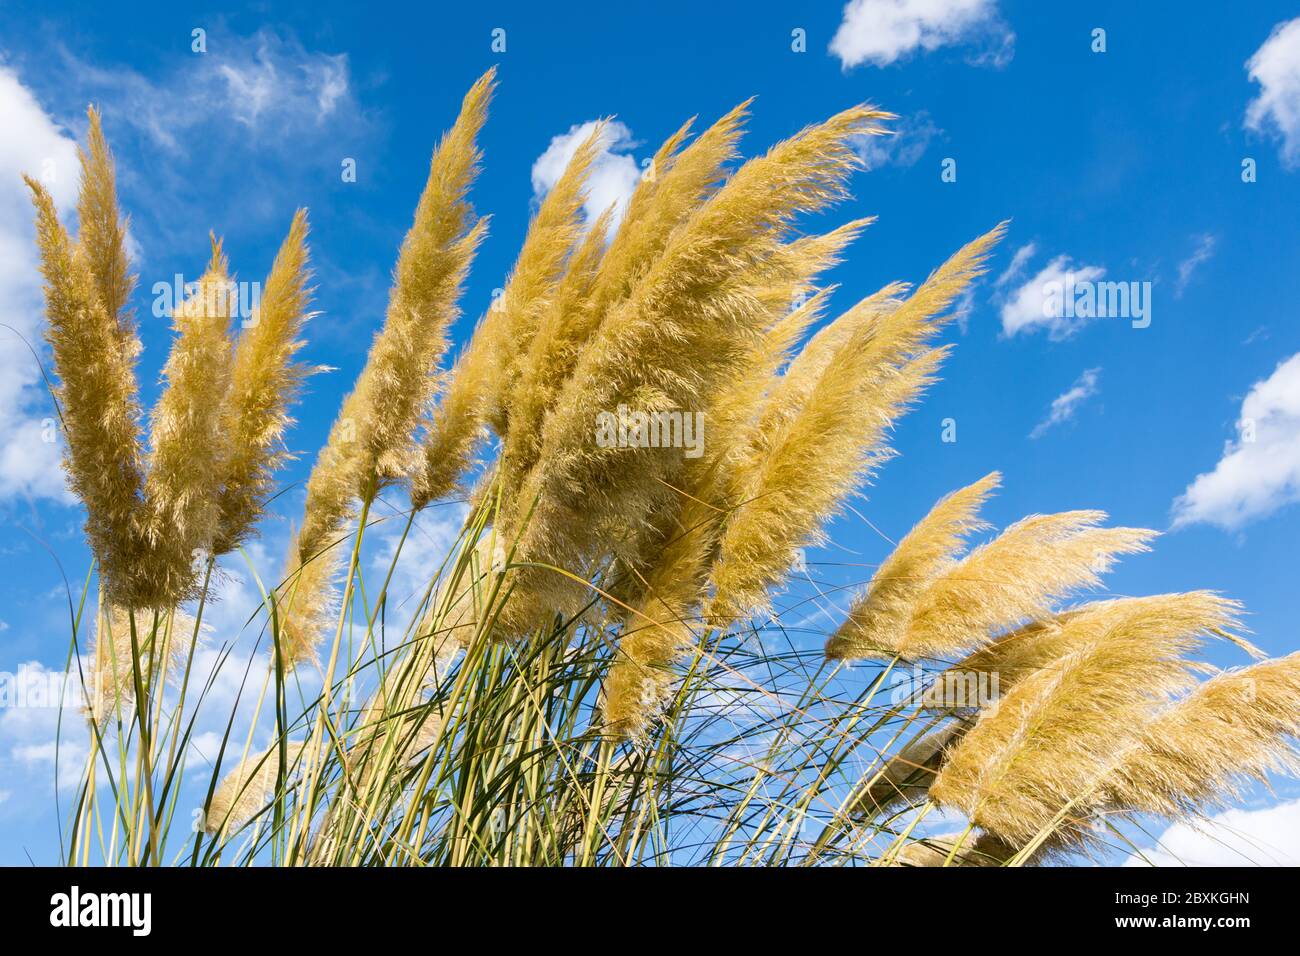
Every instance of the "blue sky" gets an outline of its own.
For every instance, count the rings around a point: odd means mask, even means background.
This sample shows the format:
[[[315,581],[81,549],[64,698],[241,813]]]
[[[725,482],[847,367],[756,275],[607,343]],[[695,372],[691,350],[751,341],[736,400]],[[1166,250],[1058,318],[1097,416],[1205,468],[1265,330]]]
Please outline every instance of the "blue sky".
[[[1213,587],[1246,603],[1257,643],[1272,654],[1300,648],[1296,544],[1300,537],[1300,237],[1300,4],[1037,3],[1020,0],[864,0],[816,4],[566,4],[563,11],[497,3],[379,13],[369,4],[321,3],[303,14],[262,4],[226,13],[174,3],[134,3],[126,13],[89,3],[8,2],[0,13],[0,305],[6,322],[35,342],[42,324],[28,204],[17,173],[44,174],[65,209],[75,197],[74,139],[84,134],[86,103],[99,103],[115,153],[136,256],[144,396],[152,399],[171,330],[153,311],[153,284],[200,274],[212,229],[222,235],[239,279],[261,280],[296,207],[310,208],[319,316],[310,324],[309,360],[337,369],[314,379],[289,443],[304,456],[284,476],[301,482],[383,315],[389,272],[422,184],[431,148],[474,78],[495,64],[501,83],[482,142],[486,160],[473,200],[493,221],[467,290],[460,342],[507,273],[535,201],[578,138],[573,129],[605,115],[618,118],[592,186],[601,198],[624,195],[656,146],[691,114],[709,122],[744,98],[758,95],[744,145],[748,154],[863,99],[899,114],[898,136],[862,147],[869,168],[824,223],[879,216],[833,275],[841,308],[894,279],[918,281],[957,247],[1005,218],[1013,224],[987,278],[964,303],[943,380],[896,431],[899,453],[855,508],[895,540],[941,495],[997,467],[1005,483],[988,516],[1000,526],[1031,512],[1101,507],[1119,523],[1166,530],[1152,554],[1127,560],[1107,582],[1116,595]],[[0,672],[63,668],[67,641],[62,569],[78,590],[89,562],[43,421],[52,413],[27,347],[0,329],[0,557]],[[52,853],[52,708],[0,712],[0,864]],[[1045,318],[1043,286],[1064,274],[1149,289],[1147,317]],[[879,562],[888,547],[851,513],[832,528],[836,545],[808,557],[828,580],[850,582],[865,575],[840,564]],[[1300,812],[1285,781],[1277,797],[1255,796],[1273,844],[1300,862]],[[264,573],[275,574],[302,495],[294,487],[249,553]],[[214,626],[239,632],[249,590],[235,562]],[[420,539],[431,556],[447,532],[434,516]],[[203,29],[206,52],[193,51],[193,30]],[[354,160],[355,183],[340,174]]]

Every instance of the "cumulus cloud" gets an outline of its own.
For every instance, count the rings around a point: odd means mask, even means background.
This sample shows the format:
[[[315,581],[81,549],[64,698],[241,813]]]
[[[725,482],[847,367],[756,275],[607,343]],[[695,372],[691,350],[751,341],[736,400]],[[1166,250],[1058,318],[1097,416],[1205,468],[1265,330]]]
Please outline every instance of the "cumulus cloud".
[[[1029,436],[1032,440],[1039,438],[1051,428],[1072,419],[1084,402],[1098,394],[1099,390],[1098,383],[1101,368],[1093,368],[1084,371],[1071,387],[1052,401],[1048,416],[1033,429]]]
[[[1199,475],[1173,503],[1174,527],[1206,522],[1231,530],[1266,516],[1288,504],[1300,500],[1300,352],[1279,364],[1270,376],[1254,385],[1245,399],[1237,422],[1238,439],[1226,443],[1224,452],[1213,471]]]
[[[1158,838],[1156,846],[1134,854],[1125,861],[1124,866],[1295,866],[1300,865],[1300,799],[1260,809],[1233,809],[1217,815],[1204,823],[1195,825],[1183,822],[1172,825]]]
[[[1214,235],[1207,233],[1198,238],[1196,247],[1190,255],[1179,264],[1177,280],[1175,286],[1175,298],[1181,298],[1188,284],[1200,266],[1213,257],[1218,242]]]
[[[1281,139],[1281,158],[1285,167],[1293,169],[1300,166],[1300,17],[1276,25],[1267,39],[1246,64],[1249,78],[1260,86],[1260,92],[1248,105],[1245,120],[1246,128]]]
[[[924,154],[932,141],[944,132],[935,125],[928,111],[922,111],[904,119],[887,135],[866,135],[858,137],[854,145],[867,170],[877,169],[886,165],[909,167],[918,162]]]
[[[1049,290],[1067,288],[1072,281],[1077,284],[1096,282],[1105,275],[1105,268],[1098,266],[1074,264],[1068,256],[1062,255],[1053,259],[1031,278],[1006,296],[1000,309],[1004,336],[1010,337],[1023,332],[1029,333],[1045,329],[1053,340],[1065,339],[1076,333],[1092,317],[1065,314],[1064,310],[1051,307],[1053,299]],[[1023,269],[1034,248],[1031,243],[1029,255],[1019,262],[1021,249],[1011,267]],[[1003,279],[999,277],[998,284],[1003,284]]]
[[[839,58],[845,70],[863,64],[883,67],[921,51],[929,52],[944,46],[965,45],[975,48],[975,61],[1002,65],[1010,59],[1014,46],[1014,34],[998,15],[997,0],[851,0],[844,8],[842,21],[830,44],[830,52]]]
[[[599,141],[599,148],[589,174],[584,214],[589,225],[611,205],[615,207],[614,222],[619,222],[628,201],[642,173],[630,151],[637,145],[628,127],[621,122],[610,121],[605,126]],[[571,127],[568,132],[553,137],[548,147],[533,164],[531,177],[535,197],[540,200],[556,185],[577,149],[595,130],[598,121],[592,120]]]
[[[0,501],[16,498],[41,498],[71,501],[59,464],[59,450],[53,425],[53,409],[45,394],[36,353],[40,355],[43,305],[30,195],[20,175],[26,173],[43,181],[62,213],[75,203],[78,173],[74,139],[45,110],[12,69],[0,65],[0,126],[6,133],[0,140],[0,324],[0,366]]]

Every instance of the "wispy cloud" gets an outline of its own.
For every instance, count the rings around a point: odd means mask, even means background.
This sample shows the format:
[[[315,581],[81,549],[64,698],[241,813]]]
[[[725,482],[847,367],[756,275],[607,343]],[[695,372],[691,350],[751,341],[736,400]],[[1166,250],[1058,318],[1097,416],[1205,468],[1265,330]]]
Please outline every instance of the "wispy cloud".
[[[414,523],[404,542],[401,540],[403,520],[394,520],[381,527],[374,537],[377,543],[371,558],[373,570],[379,580],[386,580],[391,568],[392,577],[389,589],[391,606],[408,614],[412,613],[428,587],[430,580],[453,552],[469,509],[464,504],[453,503],[429,508]]]
[[[1246,63],[1249,78],[1260,86],[1260,92],[1248,105],[1245,121],[1246,128],[1281,139],[1281,158],[1284,165],[1292,169],[1300,167],[1300,17],[1276,25],[1265,42]]]
[[[906,167],[913,166],[922,158],[932,141],[944,133],[935,125],[929,113],[923,110],[904,119],[895,126],[892,133],[887,135],[865,135],[857,138],[854,146],[868,171],[887,165]]]
[[[254,138],[260,145],[286,150],[302,149],[303,140],[335,123],[361,121],[354,97],[347,55],[307,50],[296,38],[264,28],[249,37],[212,33],[206,53],[185,53],[163,65],[159,75],[152,78],[126,67],[99,68],[64,48],[62,52],[64,81],[82,95],[93,95],[110,112],[147,135],[153,143],[169,150],[187,153],[198,147],[211,156],[211,140],[189,135],[197,127],[232,138]]]
[[[1021,277],[1029,262],[1037,252],[1037,245],[1035,241],[1030,241],[1016,250],[1009,265],[997,278],[994,283],[995,287],[1000,288]]]
[[[1015,35],[998,14],[997,0],[851,0],[844,8],[842,22],[830,43],[830,52],[839,58],[845,70],[863,64],[883,67],[922,51],[929,52],[944,46],[963,45],[971,47],[973,61],[1001,66],[1013,55]]]
[[[361,109],[346,54],[308,49],[293,34],[264,28],[248,36],[210,28],[207,53],[191,53],[188,45],[152,62],[144,72],[138,65],[91,61],[69,46],[55,47],[47,61],[29,61],[27,81],[49,113],[79,132],[87,102],[99,104],[110,143],[118,157],[119,190],[148,257],[142,287],[198,266],[170,258],[173,250],[190,248],[210,228],[227,231],[235,214],[240,229],[279,232],[310,188],[339,177],[343,159],[355,160],[365,183],[381,138],[380,121]]]
[[[1175,286],[1175,298],[1181,298],[1188,284],[1200,266],[1213,257],[1218,242],[1214,235],[1207,233],[1199,237],[1196,247],[1190,255],[1179,264],[1177,280]]]
[[[1238,438],[1226,444],[1224,452],[1213,471],[1199,475],[1173,505],[1175,527],[1203,522],[1234,530],[1300,499],[1300,352],[1280,364],[1269,377],[1255,384],[1244,400],[1237,423]]]
[[[611,121],[606,124],[600,140],[600,148],[592,165],[588,180],[584,214],[589,224],[611,206],[615,206],[614,221],[619,221],[641,175],[637,162],[630,152],[637,144],[629,128],[621,122]],[[593,120],[572,126],[568,132],[553,137],[547,148],[534,163],[532,169],[532,183],[535,197],[541,199],[558,182],[574,153],[596,128],[597,121]]]
[[[1050,429],[1074,418],[1080,407],[1099,392],[1098,382],[1101,368],[1093,368],[1084,371],[1071,387],[1052,401],[1048,416],[1031,431],[1029,437],[1037,440]]]
[[[956,323],[962,336],[968,333],[970,318],[974,311],[975,305],[975,283],[966,288],[952,305],[951,312],[953,319]]]

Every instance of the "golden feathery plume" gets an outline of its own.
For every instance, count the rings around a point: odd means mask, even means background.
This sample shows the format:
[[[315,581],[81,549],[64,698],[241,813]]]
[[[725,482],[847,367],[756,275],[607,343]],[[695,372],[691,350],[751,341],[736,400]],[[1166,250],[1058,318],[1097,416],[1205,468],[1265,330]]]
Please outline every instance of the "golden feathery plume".
[[[90,652],[92,670],[91,685],[87,688],[84,710],[86,718],[104,728],[109,721],[120,720],[129,724],[135,715],[137,661],[142,686],[149,688],[170,677],[183,668],[195,635],[195,619],[186,614],[176,611],[139,610],[132,612],[120,607],[110,606],[101,612],[97,618],[95,636]],[[134,642],[132,632],[133,616],[135,629]],[[165,648],[166,659],[160,661]]]
[[[520,542],[525,558],[572,569],[583,567],[608,540],[582,530],[642,523],[667,500],[684,460],[683,449],[655,447],[602,447],[592,432],[600,414],[613,415],[622,406],[646,415],[665,412],[693,415],[731,375],[768,324],[770,303],[757,294],[782,278],[796,279],[807,253],[782,244],[793,216],[800,211],[817,211],[843,195],[845,178],[858,162],[849,141],[885,115],[859,106],[805,131],[741,167],[726,184],[673,233],[664,251],[629,294],[605,319],[566,385],[543,429],[542,466],[532,471],[519,500],[538,506]],[[517,603],[516,613],[528,604],[571,610],[583,595],[542,568],[521,569],[515,591],[538,596]],[[502,630],[523,632],[532,623],[521,621]],[[762,269],[767,279],[755,283]]]
[[[127,607],[143,607],[153,599],[153,582],[147,579],[138,560],[144,546],[136,526],[142,501],[143,473],[139,410],[133,364],[139,347],[133,331],[123,327],[101,299],[88,250],[72,242],[59,220],[50,194],[38,181],[25,176],[36,208],[37,240],[45,286],[47,332],[58,380],[55,392],[67,444],[63,462],[72,490],[86,507],[86,536],[99,567],[100,581],[109,603]],[[83,190],[112,176],[103,153],[82,157],[90,165],[83,170]]]
[[[307,239],[308,227],[306,211],[299,209],[295,215],[263,287],[257,311],[240,337],[234,355],[227,405],[221,424],[228,438],[228,455],[225,465],[223,486],[218,500],[219,526],[212,552],[219,555],[233,550],[251,533],[273,491],[273,473],[291,457],[283,448],[284,435],[293,422],[287,411],[312,367],[293,361],[303,342],[299,337],[308,315],[310,298]]]
[[[989,495],[1000,484],[1000,474],[994,472],[975,483],[946,496],[909,532],[875,573],[866,592],[853,602],[846,620],[827,642],[825,655],[834,659],[855,659],[879,654],[879,648],[897,646],[907,627],[917,599],[934,577],[953,562],[968,535],[988,527],[977,515]]]
[[[420,692],[422,687],[408,667],[399,666],[387,671],[378,689],[362,712],[355,741],[349,746],[350,752],[360,755],[363,776],[372,777],[380,762],[383,749],[391,738],[399,752],[398,763],[409,766],[417,760],[417,755],[428,748],[440,732],[443,722],[440,705],[425,700]],[[442,641],[430,672],[443,673],[450,669],[461,649],[452,639]]]
[[[403,749],[401,761],[405,767],[417,767],[427,755],[429,749],[441,736],[446,719],[439,704],[430,704],[423,713],[413,714],[409,720],[410,726],[407,731],[409,738]]]
[[[946,750],[959,740],[969,726],[964,721],[954,720],[918,736],[900,749],[871,778],[854,804],[852,812],[855,816],[875,817],[887,812],[893,811],[924,796],[943,762]]]
[[[1103,786],[1107,805],[1170,817],[1180,817],[1219,807],[1242,791],[1242,785],[1249,780],[1265,781],[1270,771],[1295,775],[1300,769],[1293,742],[1300,737],[1300,652],[1237,670],[1223,672],[1200,684],[1193,692],[1162,711],[1143,727],[1136,745],[1118,764]]]
[[[455,568],[439,586],[417,631],[421,639],[432,641],[431,672],[426,669],[420,685],[429,690],[441,681],[460,650],[468,646],[477,632],[493,575],[503,572],[506,566],[506,556],[503,540],[487,529],[467,553],[467,562],[458,574]]]
[[[447,677],[462,653],[466,629],[472,635],[474,625],[472,607],[445,628],[417,639],[412,645],[410,656],[389,669],[381,680],[380,685],[363,710],[357,742],[351,745],[353,750],[360,749],[371,761],[375,760],[388,737],[394,735],[402,752],[401,763],[410,764],[414,755],[427,748],[440,731],[443,722],[440,711],[431,712],[423,708],[426,692],[436,689]]]
[[[498,371],[485,351],[476,348],[472,344],[461,353],[449,375],[449,382],[433,414],[423,446],[423,463],[412,479],[411,500],[417,511],[451,494],[462,477],[470,468],[475,449],[486,432],[485,420],[488,398],[497,383]]]
[[[281,766],[281,746],[277,743],[261,753],[249,756],[223,778],[215,789],[204,816],[204,830],[209,833],[237,831],[269,805],[275,794]],[[304,746],[302,742],[288,741],[284,749],[284,777],[287,785],[296,773]]]
[[[784,246],[781,253],[795,271],[772,284],[766,269],[756,269],[748,293],[767,310],[766,330],[745,349],[731,376],[716,385],[712,393],[702,398],[701,429],[707,428],[707,442],[701,432],[695,455],[680,462],[680,473],[665,479],[666,494],[644,522],[629,524],[615,516],[610,534],[619,540],[615,549],[628,573],[623,578],[641,579],[659,564],[657,574],[670,581],[685,575],[696,582],[695,591],[702,595],[705,579],[698,575],[713,561],[719,522],[734,500],[733,473],[750,455],[750,438],[777,378],[776,374],[810,324],[820,317],[830,290],[814,291],[811,282],[817,274],[838,264],[840,252],[871,220],[850,222],[826,234],[801,238]],[[660,555],[666,544],[675,540],[683,529],[690,529],[690,548],[673,547],[670,554]],[[693,570],[674,569],[674,563],[686,559]]]
[[[1046,667],[1078,648],[1079,641],[1089,639],[1089,630],[1068,625],[1078,617],[1104,610],[1117,602],[1139,601],[1157,618],[1173,628],[1201,628],[1207,633],[1229,641],[1256,658],[1263,654],[1233,630],[1243,609],[1239,603],[1208,591],[1194,591],[1088,603],[1013,630],[969,654],[953,665],[951,669],[966,675],[997,675],[1000,689],[1004,691],[1021,679]]]
[[[281,648],[287,664],[294,665],[314,659],[316,645],[334,610],[335,597],[333,584],[342,556],[338,545],[346,536],[346,528],[355,511],[353,507],[357,459],[349,455],[354,438],[354,425],[358,402],[355,392],[348,397],[308,478],[303,521],[294,538],[286,562],[286,571],[281,588],[280,626]]]
[[[457,121],[434,150],[427,181],[398,258],[386,319],[372,346],[353,393],[355,449],[349,452],[358,458],[356,497],[366,498],[387,483],[414,473],[417,456],[415,432],[430,410],[439,380],[435,374],[447,346],[447,330],[459,313],[456,303],[475,253],[486,232],[486,220],[477,220],[466,196],[479,170],[480,153],[475,141],[485,121],[494,83],[493,69],[480,78],[465,96]]]
[[[1231,608],[1220,605],[1205,607],[1198,596],[1190,604],[1193,613],[1169,618],[1169,601],[1162,597],[1153,601],[1139,598],[1104,602],[1073,616],[1061,626],[1076,631],[1071,644],[1076,648],[1042,669],[1019,680],[950,750],[929,792],[934,803],[961,811],[979,827],[1019,847],[1065,822],[1085,815],[1096,799],[1099,786],[1118,758],[1132,748],[1155,707],[1196,682],[1184,655],[1200,645],[1205,635],[1232,627]]]
[[[1016,850],[994,835],[983,833],[966,834],[960,833],[951,833],[928,837],[922,840],[911,840],[890,859],[889,866],[928,867],[957,866],[970,867],[997,867],[1005,865],[1015,854]]]
[[[486,417],[500,437],[507,436],[522,373],[521,364],[530,349],[549,302],[564,279],[569,258],[582,236],[582,207],[586,197],[585,189],[589,172],[607,133],[607,123],[601,120],[574,153],[558,181],[545,196],[529,226],[522,247],[502,293],[495,301],[474,337],[499,369],[494,389],[487,397]],[[477,344],[472,341],[469,349],[474,350]]]
[[[1209,592],[1201,591],[1090,603],[1016,629],[970,654],[935,677],[934,687],[942,687],[948,674],[970,687],[983,677],[994,698],[1006,693],[1023,679],[1048,668],[1097,639],[1097,622],[1111,620],[1116,606],[1141,609],[1141,623],[1161,631],[1222,637],[1257,656],[1261,653],[1234,632],[1241,612],[1240,604]],[[859,802],[859,809],[873,815],[924,795],[942,764],[946,750],[956,745],[971,724],[960,716],[901,748],[872,779]],[[1068,626],[1082,616],[1083,620]]]
[[[901,296],[907,288],[903,283],[893,283],[864,299],[818,331],[798,352],[771,388],[771,393],[751,436],[747,454],[759,456],[769,453],[774,444],[775,437],[805,406],[812,391],[837,352],[864,326],[879,323],[902,304]]]
[[[347,396],[309,478],[303,520],[287,562],[282,630],[291,663],[312,659],[322,623],[331,609],[333,572],[341,558],[334,549],[353,513],[355,499],[371,500],[384,484],[416,471],[419,454],[413,438],[434,394],[436,368],[447,345],[446,329],[457,313],[455,304],[474,253],[484,233],[485,221],[475,219],[465,196],[478,170],[479,153],[474,141],[483,124],[494,81],[491,70],[466,95],[459,118],[434,151],[426,185],[400,253],[385,323],[375,339],[354,390]]]
[[[803,281],[772,289],[774,320],[766,333],[754,344],[741,372],[710,401],[710,440],[701,457],[688,463],[683,475],[685,487],[655,518],[655,529],[642,543],[645,554],[613,588],[640,607],[629,620],[603,687],[602,708],[606,731],[619,737],[642,736],[671,692],[673,662],[696,640],[691,621],[698,619],[709,567],[715,553],[719,531],[724,516],[725,483],[777,370],[808,326],[820,315],[827,297],[826,289],[813,295],[792,310],[787,308],[797,290],[802,291]],[[808,275],[822,267],[864,223],[854,223],[828,236],[799,241],[809,253]]]
[[[647,610],[630,620],[620,636],[617,655],[604,680],[600,705],[605,732],[618,739],[642,736],[670,696],[675,676],[670,667],[686,647],[692,646],[697,640],[693,622],[686,616],[695,599],[658,593],[648,604]]]
[[[582,231],[580,219],[586,178],[605,131],[601,123],[575,152],[559,181],[548,193],[531,222],[518,257],[504,290],[481,320],[452,369],[447,387],[432,415],[423,444],[422,463],[412,479],[412,501],[417,510],[451,493],[471,464],[475,450],[489,423],[501,437],[505,437],[520,374],[519,363],[528,353],[542,317],[566,271],[569,254]]]
[[[680,158],[682,149],[689,138],[697,117],[693,117],[684,123],[659,146],[642,175],[638,179],[626,203],[617,229],[611,239],[612,243],[626,244],[631,234],[639,231],[639,225],[653,207],[652,202],[660,177],[671,169]]]
[[[192,295],[175,308],[172,320],[177,335],[162,373],[166,386],[152,412],[151,452],[145,486],[147,513],[145,532],[150,548],[146,564],[157,588],[156,606],[170,606],[190,597],[195,586],[194,551],[211,547],[218,531],[219,503],[230,437],[224,426],[222,397],[227,393],[231,368],[229,329],[232,309],[233,283],[220,241],[213,237],[211,261]]]
[[[120,328],[121,348],[134,359],[141,349],[126,304],[136,283],[136,277],[131,274],[126,245],[129,219],[123,216],[118,206],[113,158],[102,129],[100,112],[93,106],[88,109],[89,124],[86,147],[78,147],[82,176],[78,205],[78,241],[85,253],[101,305]]]
[[[750,297],[767,329],[748,344],[729,377],[721,378],[699,402],[707,409],[709,436],[700,459],[684,462],[677,478],[682,485],[649,511],[653,516],[652,530],[632,535],[630,583],[640,609],[629,619],[601,693],[605,731],[621,737],[642,735],[671,693],[674,661],[696,640],[692,622],[697,621],[708,568],[715,552],[730,470],[745,448],[746,440],[778,369],[805,328],[819,316],[827,295],[817,292],[792,310],[789,303],[811,290],[811,277],[837,263],[839,253],[871,220],[854,221],[824,236],[815,236],[789,243],[772,258],[781,264],[774,270],[768,262],[742,276],[733,295]],[[744,109],[743,104],[725,119],[717,145],[710,148],[717,164],[729,153]]]
[[[916,599],[906,630],[894,633],[892,641],[880,640],[880,651],[908,659],[951,657],[988,642],[997,630],[1051,615],[1051,603],[1079,589],[1096,587],[1117,556],[1150,550],[1145,543],[1157,533],[1143,529],[1096,527],[1107,516],[1101,511],[1078,511],[1052,515],[1034,515],[1017,522],[937,576]]]
[[[487,531],[466,551],[464,564],[458,562],[439,585],[405,657],[389,668],[362,713],[358,741],[352,748],[365,747],[362,752],[375,759],[390,735],[395,735],[401,750],[401,763],[410,765],[439,735],[443,719],[439,709],[421,709],[425,694],[435,691],[445,681],[477,631],[493,577],[505,568],[506,559],[503,544]]]
[[[680,153],[693,121],[688,121],[662,145],[633,191],[621,222],[589,281],[571,262],[565,285],[584,284],[578,306],[566,311],[550,309],[551,325],[540,330],[531,347],[516,400],[529,406],[526,410],[512,409],[512,419],[523,419],[515,426],[535,447],[513,469],[521,476],[534,466],[540,445],[542,420],[552,409],[565,382],[569,379],[587,344],[612,306],[623,300],[662,251],[673,229],[690,216],[721,182],[725,165],[734,155],[748,101],[729,112]],[[576,260],[583,268],[593,262],[594,254],[590,236]],[[598,233],[600,221],[590,232]]]
[[[852,221],[826,234],[805,237],[788,244],[783,254],[795,268],[795,274],[764,288],[764,269],[755,278],[755,294],[766,303],[771,317],[765,334],[749,347],[747,356],[731,379],[723,382],[707,400],[711,441],[704,457],[708,466],[721,465],[716,483],[720,494],[724,483],[728,497],[742,492],[735,476],[744,473],[757,450],[766,421],[783,402],[790,370],[800,362],[804,350],[795,350],[805,331],[822,317],[832,289],[815,290],[812,283],[816,276],[840,263],[842,250],[875,221],[873,217]],[[696,463],[688,463],[687,468],[697,470]]]
[[[692,124],[688,122],[663,144],[634,191],[621,224],[608,249],[592,293],[595,312],[603,317],[611,306],[625,298],[664,251],[674,230],[690,218],[723,182],[727,165],[737,157],[736,148],[751,101],[747,99],[719,119],[693,142],[678,152]]]
[[[518,381],[510,408],[510,428],[504,439],[500,456],[503,501],[516,501],[518,488],[540,453],[542,423],[563,381],[565,370],[570,368],[598,320],[591,294],[598,273],[614,211],[612,207],[600,216],[571,255],[564,275],[550,300],[544,303],[537,330],[528,349],[517,364]]]
[[[781,422],[740,480],[741,504],[729,518],[713,573],[715,593],[710,613],[733,619],[764,605],[770,589],[787,574],[797,548],[818,541],[822,524],[837,511],[846,496],[891,453],[882,445],[891,425],[931,381],[947,350],[926,347],[939,327],[938,316],[982,270],[990,248],[1005,232],[1002,224],[957,252],[900,307],[854,329],[826,364],[799,410]]]

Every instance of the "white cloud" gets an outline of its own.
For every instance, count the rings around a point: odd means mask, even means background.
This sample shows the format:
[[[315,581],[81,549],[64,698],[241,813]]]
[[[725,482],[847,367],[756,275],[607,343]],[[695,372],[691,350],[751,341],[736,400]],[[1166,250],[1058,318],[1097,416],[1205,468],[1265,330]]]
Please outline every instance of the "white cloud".
[[[951,314],[962,335],[967,335],[970,317],[973,313],[975,305],[975,288],[972,284],[966,288],[952,305]]]
[[[1232,530],[1275,511],[1285,505],[1300,500],[1300,352],[1280,364],[1268,378],[1256,383],[1245,398],[1237,424],[1238,439],[1227,443],[1223,454],[1213,471],[1199,475],[1173,504],[1175,527],[1204,522]]]
[[[43,299],[34,240],[33,213],[28,189],[20,177],[24,172],[43,181],[62,212],[75,202],[78,173],[74,139],[49,116],[12,69],[0,65],[0,127],[6,131],[0,139],[0,322],[10,328],[0,328],[0,501],[20,496],[70,501],[59,463],[59,448],[48,422],[54,410],[45,394],[38,362],[33,350],[43,353],[41,338]]]
[[[1007,269],[999,275],[994,284],[999,288],[1020,277],[1028,263],[1037,252],[1037,243],[1032,241],[1017,249]]]
[[[1250,79],[1260,85],[1260,92],[1248,105],[1245,122],[1247,128],[1277,137],[1282,141],[1281,156],[1283,164],[1290,169],[1300,166],[1300,17],[1276,25],[1267,40],[1252,56],[1246,65]]]
[[[1181,822],[1171,826],[1159,837],[1155,847],[1130,856],[1124,866],[1237,866],[1250,865],[1273,866],[1300,866],[1300,799],[1257,810],[1233,809],[1217,815],[1205,823],[1197,825]]]
[[[25,785],[21,792],[26,792],[38,782],[48,786],[53,784],[53,768],[57,756],[60,787],[65,788],[76,786],[89,751],[89,744],[79,712],[80,707],[79,684],[75,676],[69,679],[36,661],[28,661],[17,666],[12,674],[13,687],[29,688],[21,702],[4,708],[0,715],[0,762],[0,773],[6,780],[17,781],[22,775]]]
[[[108,115],[141,129],[156,144],[182,152],[190,146],[188,131],[203,124],[230,125],[230,119],[263,142],[285,149],[301,148],[303,135],[322,128],[326,121],[356,114],[347,55],[307,51],[297,39],[263,28],[248,38],[209,31],[207,54],[188,55],[157,82],[127,68],[102,69],[82,61],[67,51],[63,53],[68,81],[102,101]]]
[[[1048,417],[1038,424],[1031,432],[1029,437],[1036,440],[1051,428],[1072,419],[1082,404],[1099,392],[1098,381],[1101,369],[1093,368],[1084,371],[1070,389],[1058,396],[1052,401]]]
[[[22,745],[14,748],[13,753],[16,759],[25,763],[53,763],[59,748],[55,742],[51,741],[42,744]]]
[[[1258,342],[1267,340],[1270,336],[1269,330],[1267,326],[1258,326],[1242,341],[1242,345],[1252,345]]]
[[[883,135],[864,135],[856,138],[854,146],[867,170],[877,169],[885,165],[909,167],[919,161],[932,141],[944,132],[934,124],[928,111],[922,111],[900,122],[891,133]]]
[[[1052,340],[1070,337],[1091,319],[1087,317],[1065,315],[1062,310],[1049,308],[1050,300],[1049,289],[1068,287],[1070,277],[1078,284],[1094,282],[1106,275],[1104,267],[1073,264],[1068,256],[1062,255],[1053,259],[1040,271],[1007,297],[1002,306],[1001,315],[1004,335],[1010,337],[1022,332],[1033,332],[1045,327]]]
[[[600,148],[592,164],[587,184],[587,196],[583,211],[589,225],[611,205],[615,205],[614,224],[618,222],[641,175],[637,162],[629,152],[636,144],[628,127],[620,122],[608,121],[599,140]],[[553,137],[548,147],[533,164],[531,177],[535,197],[541,199],[556,185],[576,150],[594,131],[598,122],[594,120],[572,126],[568,132]]]
[[[884,67],[921,50],[928,52],[944,46],[960,44],[978,44],[977,61],[1002,65],[1011,57],[1015,35],[999,17],[996,0],[851,0],[844,8],[842,22],[830,44],[830,52],[839,58],[846,69],[865,63]]]
[[[1175,285],[1175,298],[1181,298],[1189,282],[1199,267],[1213,257],[1217,243],[1217,239],[1214,235],[1207,233],[1199,237],[1197,245],[1189,257],[1179,264],[1177,281]]]
[[[257,34],[255,48],[216,66],[216,74],[224,82],[226,96],[236,118],[247,125],[254,125],[264,116],[294,114],[319,121],[329,116],[349,90],[349,73],[346,55],[311,54],[267,31]]]

